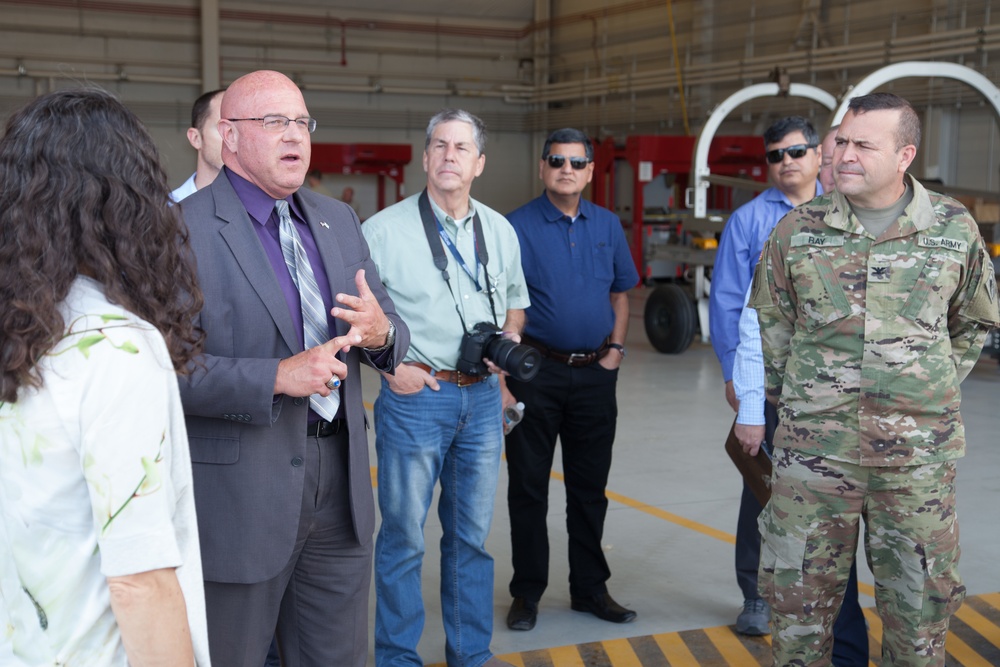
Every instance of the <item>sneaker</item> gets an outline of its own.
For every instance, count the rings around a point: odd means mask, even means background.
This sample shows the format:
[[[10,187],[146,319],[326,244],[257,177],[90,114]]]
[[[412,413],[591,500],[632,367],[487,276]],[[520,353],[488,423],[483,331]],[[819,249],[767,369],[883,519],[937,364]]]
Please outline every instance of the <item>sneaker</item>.
[[[743,609],[737,619],[735,628],[737,633],[749,636],[761,636],[770,634],[769,624],[770,620],[770,607],[765,600],[759,598],[755,599],[748,599],[744,601]]]

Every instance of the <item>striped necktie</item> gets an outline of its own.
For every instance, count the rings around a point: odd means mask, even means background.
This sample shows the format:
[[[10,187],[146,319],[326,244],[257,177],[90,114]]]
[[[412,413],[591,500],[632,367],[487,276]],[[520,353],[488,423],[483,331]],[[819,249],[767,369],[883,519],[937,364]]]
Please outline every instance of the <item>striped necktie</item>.
[[[287,201],[277,199],[275,206],[279,216],[279,238],[282,252],[286,265],[300,296],[303,324],[304,348],[308,349],[323,344],[329,340],[328,322],[321,294],[299,234],[291,218]],[[310,395],[310,404],[314,411],[327,421],[333,421],[340,403],[339,389],[333,391],[327,398],[316,394]]]

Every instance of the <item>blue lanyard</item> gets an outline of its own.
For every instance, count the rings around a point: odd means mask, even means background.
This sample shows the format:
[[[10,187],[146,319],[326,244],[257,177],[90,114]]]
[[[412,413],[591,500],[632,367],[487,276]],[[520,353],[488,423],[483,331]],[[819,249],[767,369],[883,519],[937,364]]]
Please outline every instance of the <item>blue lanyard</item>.
[[[469,267],[452,241],[435,215],[435,221],[437,224],[438,231],[443,241],[456,260],[459,265],[469,276],[475,284],[477,291],[482,291],[478,278],[479,261],[478,260],[478,252],[475,254],[476,262],[476,272],[474,273]],[[474,236],[474,243],[478,251],[478,245]]]

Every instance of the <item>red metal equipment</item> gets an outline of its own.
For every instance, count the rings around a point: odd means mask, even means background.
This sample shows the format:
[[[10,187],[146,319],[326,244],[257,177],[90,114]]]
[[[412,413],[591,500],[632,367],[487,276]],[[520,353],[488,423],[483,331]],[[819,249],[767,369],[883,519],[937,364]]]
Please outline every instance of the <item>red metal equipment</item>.
[[[643,199],[643,186],[664,174],[673,174],[674,192],[668,214],[676,214],[684,208],[684,193],[690,182],[696,136],[629,136],[623,146],[616,146],[614,139],[609,138],[595,145],[595,174],[590,196],[594,202],[618,213],[626,227],[631,227],[630,244],[634,261],[642,279],[649,278],[644,257],[645,209]],[[762,182],[767,179],[762,138],[755,136],[716,136],[712,141],[709,157],[709,163],[713,175],[747,178]],[[631,169],[633,202],[615,202],[616,161],[625,161]],[[711,209],[730,211],[734,209],[732,188],[713,186],[709,193],[709,205]],[[676,216],[679,222],[684,217],[682,213]]]
[[[412,160],[412,146],[408,144],[374,144],[370,143],[358,144],[316,143],[312,145],[310,169],[317,169],[324,173],[337,173],[346,175],[369,174],[378,176],[377,203],[377,211],[386,207],[385,194],[385,182],[386,176],[395,182],[395,202],[403,198],[404,168]]]

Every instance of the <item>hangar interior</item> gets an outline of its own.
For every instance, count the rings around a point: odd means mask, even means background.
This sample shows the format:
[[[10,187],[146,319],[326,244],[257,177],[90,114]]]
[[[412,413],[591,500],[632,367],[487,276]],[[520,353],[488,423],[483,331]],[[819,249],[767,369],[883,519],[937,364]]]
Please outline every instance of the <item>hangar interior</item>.
[[[384,0],[297,0],[273,4],[219,0],[0,0],[0,113],[8,113],[34,95],[61,86],[90,82],[116,91],[152,129],[174,186],[188,176],[195,160],[184,136],[194,98],[251,70],[271,67],[299,82],[312,115],[319,121],[314,143],[411,143],[416,157],[406,169],[405,182],[415,189],[421,182],[420,152],[427,118],[441,107],[461,106],[483,117],[491,133],[486,176],[476,183],[474,195],[502,212],[517,206],[537,191],[533,165],[546,130],[576,126],[598,139],[621,141],[631,135],[696,135],[713,108],[735,90],[779,76],[840,95],[863,76],[884,65],[909,60],[938,60],[965,64],[995,80],[1000,34],[989,0],[920,0],[913,2],[862,0],[575,0],[446,3],[442,0],[406,4]],[[926,131],[915,174],[974,189],[1000,189],[1000,139],[992,114],[975,91],[956,81],[916,78],[893,82],[891,89],[912,101],[923,114]],[[826,124],[826,110],[808,101],[777,97],[748,103],[726,120],[720,134],[759,135],[774,118],[798,112]],[[352,176],[358,199],[374,213],[374,180]]]
[[[916,60],[958,63],[1000,82],[1000,21],[990,0],[532,0],[403,3],[391,0],[288,0],[266,3],[231,0],[0,0],[0,112],[4,117],[39,93],[80,84],[95,84],[117,93],[151,129],[174,187],[190,175],[196,159],[184,136],[195,97],[255,69],[281,70],[300,85],[311,114],[318,122],[313,143],[410,144],[413,158],[403,169],[403,194],[412,194],[424,185],[421,158],[427,119],[442,107],[462,107],[484,118],[489,132],[486,172],[474,183],[473,196],[503,213],[538,195],[537,160],[546,132],[567,125],[622,146],[631,136],[697,136],[713,109],[731,94],[750,85],[772,81],[813,85],[839,98],[868,73],[888,64]],[[719,367],[709,346],[699,341],[681,355],[659,355],[643,335],[642,311],[647,290],[639,288],[631,296],[630,354],[619,381],[620,412],[606,541],[612,570],[611,590],[619,601],[640,611],[636,624],[618,627],[570,612],[566,576],[560,483],[553,481],[549,520],[553,549],[551,587],[534,632],[513,634],[504,627],[510,572],[504,474],[497,493],[496,518],[489,546],[496,559],[494,648],[516,664],[763,664],[764,645],[729,654],[708,630],[704,640],[715,649],[694,655],[696,662],[646,662],[637,640],[627,650],[614,642],[624,638],[725,627],[733,622],[741,601],[733,578],[731,542],[739,496],[739,478],[721,448],[732,417],[724,400]],[[964,576],[970,593],[988,600],[966,626],[989,620],[951,656],[951,665],[1000,665],[1000,581],[996,508],[1000,505],[997,399],[1000,382],[996,361],[984,358],[964,387],[969,453],[959,466]],[[986,194],[985,211],[1000,191],[1000,126],[993,108],[970,86],[945,78],[906,78],[884,87],[912,101],[924,123],[924,141],[911,170],[915,176]],[[822,133],[831,117],[826,109],[806,99],[778,96],[748,101],[725,119],[718,134],[758,136],[775,119],[791,114],[807,115]],[[424,575],[428,617],[422,648],[429,663],[444,661],[434,555],[429,548]],[[365,217],[375,212],[378,182],[368,174],[327,174],[332,192],[350,184]],[[610,641],[592,661],[580,646]],[[365,376],[367,402],[374,400],[377,383]],[[439,529],[432,517],[427,530],[429,547]],[[532,653],[572,645],[568,652]],[[862,566],[862,579],[870,588],[871,574]],[[627,220],[627,202],[614,204]]]

